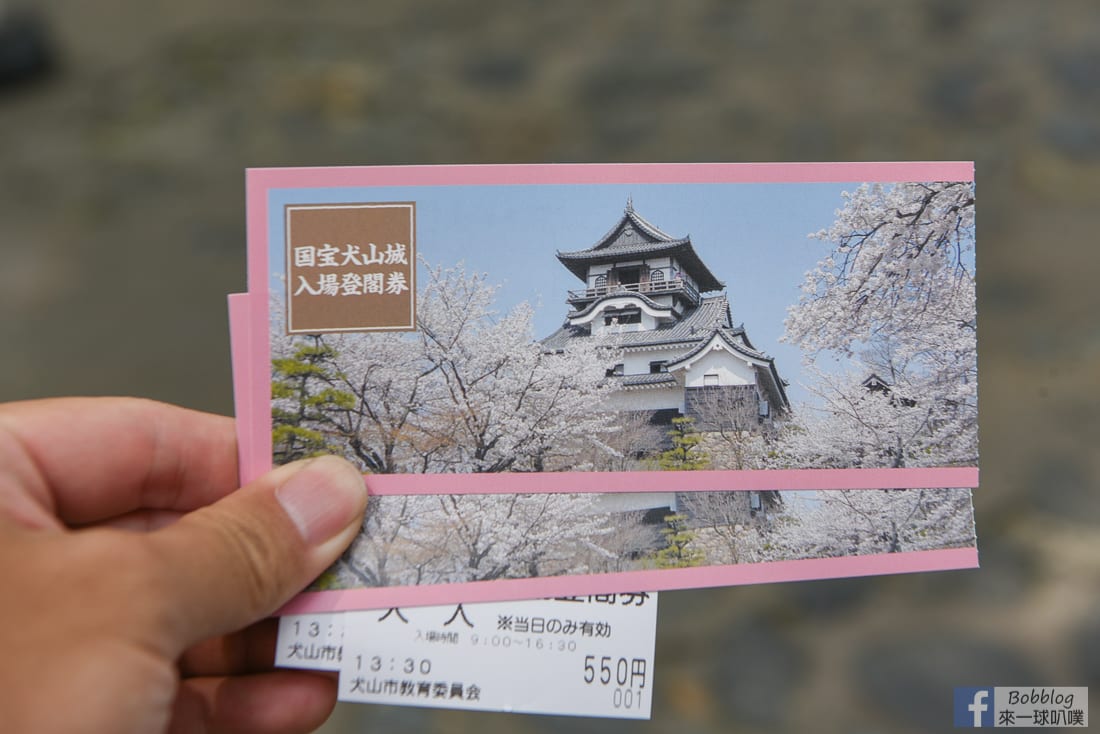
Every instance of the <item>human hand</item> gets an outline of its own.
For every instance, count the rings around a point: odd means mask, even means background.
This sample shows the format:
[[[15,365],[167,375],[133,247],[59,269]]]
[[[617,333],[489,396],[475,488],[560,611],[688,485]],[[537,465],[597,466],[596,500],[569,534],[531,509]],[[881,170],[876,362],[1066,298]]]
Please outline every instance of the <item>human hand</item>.
[[[55,399],[0,406],[0,732],[126,733],[160,732],[292,732],[312,730],[328,716],[335,702],[335,683],[330,675],[273,669],[274,620],[262,621],[331,564],[358,532],[367,502],[361,475],[345,461],[328,457],[283,466],[237,491],[237,456],[232,420],[140,399]]]

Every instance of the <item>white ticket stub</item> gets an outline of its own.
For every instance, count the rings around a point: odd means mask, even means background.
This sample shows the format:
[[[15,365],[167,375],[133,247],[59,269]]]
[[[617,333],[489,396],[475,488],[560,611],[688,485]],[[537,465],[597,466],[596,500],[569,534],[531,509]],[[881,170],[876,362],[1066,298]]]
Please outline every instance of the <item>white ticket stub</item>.
[[[280,618],[276,648],[275,665],[279,667],[319,670],[339,671],[341,662],[345,612],[289,615]]]
[[[653,684],[657,594],[639,592],[527,601],[408,608],[344,613],[343,646],[339,659],[341,701],[507,712],[649,719]],[[300,653],[323,657],[325,625],[317,618],[328,615],[310,615],[310,619],[285,618],[286,628],[299,621],[298,632],[316,631],[317,643],[301,643],[280,639],[280,653],[289,665],[299,666],[300,658],[291,656],[285,643],[307,645]]]

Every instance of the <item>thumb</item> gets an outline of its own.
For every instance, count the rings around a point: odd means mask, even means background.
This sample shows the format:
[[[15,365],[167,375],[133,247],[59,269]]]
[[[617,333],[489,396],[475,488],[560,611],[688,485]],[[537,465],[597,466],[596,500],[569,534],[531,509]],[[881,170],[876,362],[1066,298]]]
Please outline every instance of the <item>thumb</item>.
[[[360,529],[368,497],[361,474],[347,461],[329,456],[282,466],[207,507],[194,511],[175,523],[148,536],[159,578],[166,583],[158,584],[165,607],[160,610],[168,640],[174,655],[199,640],[235,631],[271,614],[329,566],[350,543]]]

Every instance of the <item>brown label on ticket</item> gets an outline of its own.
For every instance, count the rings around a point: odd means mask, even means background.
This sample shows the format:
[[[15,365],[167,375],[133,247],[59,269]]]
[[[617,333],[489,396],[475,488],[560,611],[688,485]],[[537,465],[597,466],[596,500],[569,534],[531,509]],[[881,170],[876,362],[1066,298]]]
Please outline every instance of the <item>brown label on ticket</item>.
[[[379,202],[374,203],[286,206],[287,334],[415,330],[415,202]]]

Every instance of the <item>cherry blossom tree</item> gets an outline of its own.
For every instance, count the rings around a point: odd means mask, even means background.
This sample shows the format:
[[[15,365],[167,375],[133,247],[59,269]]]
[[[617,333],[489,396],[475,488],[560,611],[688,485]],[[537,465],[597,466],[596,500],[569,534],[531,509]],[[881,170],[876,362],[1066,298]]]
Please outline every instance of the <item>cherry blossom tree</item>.
[[[425,522],[426,542],[436,543],[442,564],[442,572],[448,580],[476,581],[500,578],[520,578],[588,572],[587,567],[579,563],[578,549],[599,544],[600,538],[607,530],[608,516],[596,512],[593,495],[546,493],[525,495],[472,495],[435,497],[435,507]]]
[[[549,354],[533,339],[531,307],[522,303],[502,315],[495,310],[497,290],[482,273],[425,265],[427,276],[419,296],[416,332],[287,336],[278,318],[278,300],[272,306],[273,436],[295,452],[335,449],[371,473],[542,471],[593,468],[594,459],[611,452],[615,414],[604,409],[603,400],[613,387],[605,378],[606,365],[618,356],[597,341]],[[591,495],[549,495],[393,497],[375,498],[361,533],[343,557],[317,584],[326,588],[471,581],[583,572],[624,562],[618,555],[631,541],[614,535],[610,516],[597,508]]]
[[[866,184],[847,194],[832,226],[813,235],[831,249],[806,276],[799,303],[788,309],[785,339],[804,349],[808,390],[817,397],[817,405],[799,407],[795,420],[780,433],[776,462],[780,465],[816,467],[884,466],[889,467],[965,465],[977,462],[977,379],[974,261],[974,191],[972,183],[938,182],[932,183]],[[965,489],[820,491],[815,502],[785,509],[784,521],[770,530],[769,552],[809,557],[954,547],[974,543],[970,491]]]
[[[420,305],[420,324],[424,360],[433,367],[441,398],[430,428],[450,450],[440,457],[436,471],[539,471],[567,468],[578,447],[611,431],[610,417],[601,406],[613,387],[605,378],[606,363],[615,356],[598,342],[583,342],[559,353],[547,353],[533,338],[531,305],[522,302],[501,319],[492,310],[497,288],[488,285],[483,275],[468,275],[464,270],[435,268]]]
[[[273,318],[272,340],[275,368],[305,373],[306,378],[274,395],[275,433],[287,434],[284,418],[293,419],[293,432],[312,431],[370,473],[549,471],[575,468],[580,448],[597,442],[611,432],[614,416],[601,408],[611,386],[605,378],[606,363],[616,355],[597,342],[587,342],[558,353],[546,353],[532,336],[532,309],[524,302],[500,317],[494,307],[497,290],[483,275],[456,268],[428,267],[427,284],[418,297],[417,331],[409,333],[341,334],[316,337],[287,337]],[[315,344],[307,364],[301,357],[304,343]],[[297,408],[304,403],[311,407],[307,415]]]
[[[977,461],[976,312],[974,270],[974,191],[972,183],[943,182],[933,183],[866,184],[847,194],[832,226],[813,235],[829,245],[830,250],[806,277],[799,302],[788,310],[785,339],[803,348],[810,381],[806,387],[820,399],[817,409],[800,409],[800,428],[789,432],[785,452],[802,466],[899,466],[969,464]]]
[[[273,349],[301,351],[300,344],[305,340],[317,341],[320,354],[310,363],[311,393],[304,400],[312,402],[330,391],[342,396],[341,402],[330,401],[320,405],[303,424],[325,434],[330,446],[371,473],[390,473],[422,470],[437,447],[417,424],[417,417],[425,413],[431,393],[428,381],[433,368],[419,359],[415,343],[402,334],[371,334],[366,340],[360,335],[329,335],[273,340]],[[276,433],[281,430],[281,415],[288,413],[283,396],[275,392],[273,415]],[[304,369],[285,357],[275,357],[276,368],[287,362],[295,372]]]
[[[649,411],[622,411],[607,417],[615,429],[599,436],[579,447],[573,458],[577,466],[591,467],[596,471],[637,471],[652,468],[655,456],[662,445],[668,443],[667,427],[653,423]]]
[[[636,570],[641,566],[644,560],[665,545],[662,526],[646,521],[647,511],[625,511],[605,514],[606,526],[600,533],[597,542],[584,542],[578,548],[578,560],[593,573],[606,573]]]
[[[932,550],[973,546],[975,541],[974,524],[970,491],[966,489],[891,489],[887,490],[838,490],[786,492],[782,505],[770,511],[766,522],[751,521],[742,513],[731,512],[726,520],[697,526],[697,545],[705,553],[709,563],[730,564]]]
[[[877,336],[890,337],[908,354],[964,347],[975,331],[973,264],[974,244],[974,191],[972,183],[901,183],[888,187],[878,184],[865,184],[845,196],[845,204],[831,227],[813,235],[831,246],[831,252],[807,275],[800,303],[789,311],[787,323],[787,337],[810,352],[848,350]]]
[[[613,532],[612,517],[597,511],[593,495],[549,494],[390,496],[375,499],[365,521],[363,531],[321,582],[324,588],[339,588],[472,582],[508,578],[523,578],[589,572],[603,569],[615,549],[604,549],[601,540]]]
[[[704,550],[709,561],[718,564],[733,564],[747,561],[745,543],[750,537],[745,531],[753,522],[749,493],[741,491],[726,491],[722,492],[699,492],[683,493],[678,496],[681,512],[690,519],[690,525],[697,533],[700,547]]]
[[[968,489],[893,489],[889,490],[832,490],[816,492],[814,500],[807,503],[787,502],[788,512],[785,521],[771,528],[768,536],[769,554],[790,558],[829,557],[941,549],[972,546],[975,540],[971,495]]]
[[[417,527],[419,518],[429,507],[431,498],[415,496],[390,496],[372,498],[360,533],[341,557],[313,586],[320,590],[359,587],[383,587],[395,585],[414,585],[422,582],[435,559],[430,551],[419,545],[412,529]]]

